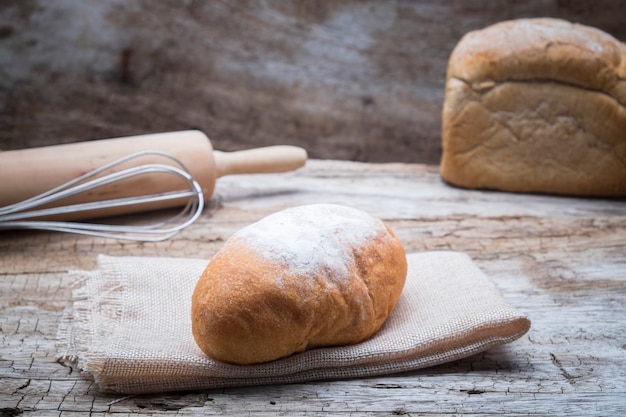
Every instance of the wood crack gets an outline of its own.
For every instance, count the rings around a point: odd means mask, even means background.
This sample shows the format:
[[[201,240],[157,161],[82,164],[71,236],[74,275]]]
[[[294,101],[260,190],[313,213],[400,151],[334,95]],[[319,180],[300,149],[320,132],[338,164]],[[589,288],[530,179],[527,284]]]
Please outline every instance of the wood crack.
[[[570,385],[574,385],[576,382],[577,377],[576,377],[572,375],[566,370],[561,362],[556,356],[555,354],[551,353],[550,354],[551,360],[554,365],[559,369],[562,375],[567,381]]]

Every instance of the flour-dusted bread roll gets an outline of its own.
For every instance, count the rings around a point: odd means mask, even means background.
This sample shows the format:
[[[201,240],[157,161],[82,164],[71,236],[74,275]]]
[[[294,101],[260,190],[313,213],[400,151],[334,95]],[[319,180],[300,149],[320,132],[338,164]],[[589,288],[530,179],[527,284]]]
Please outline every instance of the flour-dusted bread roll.
[[[494,189],[517,192],[535,192],[577,195],[626,196],[626,46],[600,30],[555,19],[542,18],[507,21],[465,35],[456,46],[449,59],[442,123],[443,155],[440,172],[447,182],[463,187]]]
[[[354,208],[328,204],[315,204],[295,207],[275,213],[235,233],[209,263],[198,282],[192,298],[192,332],[198,345],[206,355],[220,361],[243,365],[272,361],[310,348],[353,344],[369,338],[380,328],[394,308],[403,288],[407,271],[407,264],[404,249],[393,233],[382,221]]]

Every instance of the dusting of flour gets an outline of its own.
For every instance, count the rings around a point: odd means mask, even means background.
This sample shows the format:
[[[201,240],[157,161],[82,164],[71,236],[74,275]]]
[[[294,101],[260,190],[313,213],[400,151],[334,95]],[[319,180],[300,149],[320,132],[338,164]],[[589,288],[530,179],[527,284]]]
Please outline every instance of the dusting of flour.
[[[373,238],[382,233],[390,238],[382,221],[361,210],[334,204],[312,204],[287,209],[268,216],[261,220],[240,230],[232,236],[233,241],[242,240],[250,248],[268,260],[282,264],[288,267],[291,273],[301,276],[308,276],[324,270],[330,279],[345,279],[354,261],[353,250],[359,250],[370,243]]]

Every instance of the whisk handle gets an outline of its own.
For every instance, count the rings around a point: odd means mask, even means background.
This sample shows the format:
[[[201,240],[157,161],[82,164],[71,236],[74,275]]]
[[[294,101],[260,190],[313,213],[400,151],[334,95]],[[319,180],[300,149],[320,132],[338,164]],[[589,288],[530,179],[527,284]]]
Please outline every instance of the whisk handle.
[[[268,173],[274,173],[291,171],[303,166],[306,162],[307,158],[307,153],[305,149],[294,146],[270,146],[253,149],[233,152],[212,151],[216,168],[216,177],[218,178],[226,175],[237,174]]]

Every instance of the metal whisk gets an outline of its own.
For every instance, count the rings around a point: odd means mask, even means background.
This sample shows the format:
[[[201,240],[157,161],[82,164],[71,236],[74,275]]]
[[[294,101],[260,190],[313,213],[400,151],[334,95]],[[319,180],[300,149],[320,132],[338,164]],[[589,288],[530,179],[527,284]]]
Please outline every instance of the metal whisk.
[[[75,233],[100,237],[144,241],[161,241],[172,237],[196,221],[204,207],[204,190],[181,161],[168,153],[157,151],[141,151],[116,160],[46,192],[20,202],[0,208],[0,229],[35,229]],[[182,198],[189,198],[188,202],[181,211],[166,221],[145,225],[104,224],[67,221],[44,220],[43,218],[71,213],[88,212],[116,207],[133,206]],[[172,175],[182,179],[187,189],[160,193],[104,200],[46,208],[45,206],[88,191],[126,179],[143,175],[152,175],[157,173]],[[162,164],[148,164],[131,167],[107,174],[101,174],[128,162],[148,155],[164,157],[174,162],[177,166]]]

